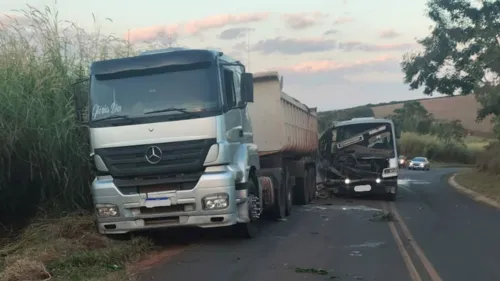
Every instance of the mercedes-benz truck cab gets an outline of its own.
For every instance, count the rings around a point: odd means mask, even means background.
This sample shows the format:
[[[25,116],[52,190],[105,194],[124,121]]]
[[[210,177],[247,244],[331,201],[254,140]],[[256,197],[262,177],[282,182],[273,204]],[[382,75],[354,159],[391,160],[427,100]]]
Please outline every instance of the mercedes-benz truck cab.
[[[169,227],[194,226],[208,228],[234,225],[246,235],[252,235],[252,221],[258,219],[261,212],[262,192],[255,173],[259,168],[259,157],[257,148],[253,141],[252,128],[246,104],[253,101],[253,75],[245,72],[244,65],[220,52],[207,50],[169,49],[158,52],[147,53],[133,57],[93,62],[91,66],[89,116],[92,161],[96,175],[91,188],[97,215],[97,225],[100,233],[110,235],[123,234],[138,230]]]

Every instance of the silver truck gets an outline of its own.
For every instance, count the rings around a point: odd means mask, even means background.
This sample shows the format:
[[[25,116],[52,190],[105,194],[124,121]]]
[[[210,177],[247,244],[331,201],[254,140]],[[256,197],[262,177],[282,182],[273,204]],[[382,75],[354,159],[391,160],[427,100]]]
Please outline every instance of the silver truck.
[[[318,139],[316,109],[307,107],[282,91],[283,80],[277,72],[248,74],[243,64],[218,51],[187,49],[167,49],[142,54],[134,57],[93,62],[90,71],[90,88],[88,107],[78,117],[89,126],[92,165],[95,175],[91,188],[96,214],[98,232],[117,239],[139,230],[178,227],[232,227],[239,236],[251,238],[259,232],[256,223],[263,214],[277,220],[291,214],[293,200],[298,204],[307,204],[316,194],[316,162]],[[77,112],[81,113],[84,106],[77,104]]]
[[[337,195],[346,194],[383,194],[389,202],[396,200],[398,187],[397,183],[398,177],[398,158],[396,140],[398,134],[391,119],[379,119],[371,117],[355,118],[349,120],[336,122],[320,136],[320,162],[318,170],[320,181]]]

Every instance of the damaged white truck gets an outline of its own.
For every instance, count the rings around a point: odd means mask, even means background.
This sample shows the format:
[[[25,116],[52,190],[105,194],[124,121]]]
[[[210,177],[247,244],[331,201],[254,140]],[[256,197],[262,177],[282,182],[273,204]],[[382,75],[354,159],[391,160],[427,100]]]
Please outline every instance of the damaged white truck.
[[[247,73],[243,64],[217,51],[182,49],[168,49],[126,58],[92,62],[90,73],[90,92],[87,113],[78,115],[82,122],[88,123],[91,149],[91,161],[96,176],[91,186],[97,217],[98,232],[115,238],[140,230],[177,227],[234,227],[237,234],[251,238],[257,234],[256,221],[265,213],[277,220],[291,214],[293,200],[300,204],[307,204],[316,194],[316,161],[318,142],[316,109],[307,107],[282,91],[282,78],[275,72],[255,74]]]
[[[356,118],[346,121],[336,122],[320,136],[320,162],[318,169],[322,184],[336,195],[375,194],[383,194],[387,200],[392,201],[396,200],[398,187],[397,183],[398,175],[398,160],[396,140],[397,136],[392,120],[368,117],[364,118]]]

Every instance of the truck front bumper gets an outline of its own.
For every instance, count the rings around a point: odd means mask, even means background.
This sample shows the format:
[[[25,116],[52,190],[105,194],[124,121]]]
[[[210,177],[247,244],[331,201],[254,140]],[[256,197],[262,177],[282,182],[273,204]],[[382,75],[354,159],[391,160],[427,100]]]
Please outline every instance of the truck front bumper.
[[[377,179],[360,179],[352,180],[352,178],[348,184],[343,181],[333,186],[334,193],[339,194],[380,194],[397,193],[397,177],[393,178],[389,178],[381,179],[377,183]]]
[[[176,227],[200,227],[204,228],[228,226],[241,222],[248,222],[247,190],[235,190],[235,180],[234,173],[226,168],[219,171],[205,172],[192,190],[181,190],[150,193],[123,194],[115,185],[111,176],[101,177],[96,178],[92,184],[92,192],[97,215],[97,223],[98,231],[103,234],[118,234],[141,230]],[[218,197],[227,197],[227,204],[217,209],[207,209],[204,199]]]

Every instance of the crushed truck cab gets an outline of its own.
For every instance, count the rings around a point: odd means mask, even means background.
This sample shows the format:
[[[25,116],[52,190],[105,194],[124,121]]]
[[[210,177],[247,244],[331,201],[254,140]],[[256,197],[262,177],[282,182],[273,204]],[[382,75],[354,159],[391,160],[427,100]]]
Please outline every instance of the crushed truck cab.
[[[392,201],[396,199],[398,174],[398,160],[396,140],[396,132],[392,120],[369,117],[365,118],[356,118],[344,121],[336,122],[320,136],[320,176],[325,185],[331,189],[334,194],[384,194],[388,200]]]

